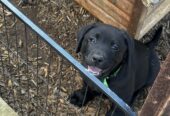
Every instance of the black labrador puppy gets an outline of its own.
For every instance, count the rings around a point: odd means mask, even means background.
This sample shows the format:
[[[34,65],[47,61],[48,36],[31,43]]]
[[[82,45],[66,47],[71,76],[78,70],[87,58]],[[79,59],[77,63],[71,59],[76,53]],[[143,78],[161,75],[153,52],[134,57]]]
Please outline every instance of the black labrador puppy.
[[[89,72],[93,74],[107,86],[113,91],[128,104],[130,105],[132,104],[136,94],[141,88],[152,85],[159,71],[160,67],[159,60],[154,50],[154,46],[156,45],[159,38],[161,34],[162,28],[158,29],[158,30],[151,41],[145,44],[139,41],[132,39],[125,31],[121,30],[109,25],[105,24],[98,24],[94,24],[88,25],[84,27],[79,31],[77,36],[78,42],[76,51],[77,53],[81,52],[82,58],[82,62]],[[70,97],[70,103],[71,103],[80,107],[88,102],[98,95],[99,91],[89,83],[91,82],[84,81],[84,85],[81,89],[74,92]],[[121,110],[117,108],[114,114],[116,116],[124,116],[124,114]],[[106,115],[111,116],[115,105],[113,104],[109,110]],[[86,93],[86,98],[84,99],[85,91]],[[87,85],[90,87],[86,90]]]

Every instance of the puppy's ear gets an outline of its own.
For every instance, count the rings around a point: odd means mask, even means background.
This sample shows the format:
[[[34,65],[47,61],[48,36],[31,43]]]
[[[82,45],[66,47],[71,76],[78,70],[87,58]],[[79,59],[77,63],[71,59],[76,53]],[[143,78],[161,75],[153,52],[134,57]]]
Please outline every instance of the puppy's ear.
[[[129,70],[133,70],[131,69],[135,70],[135,64],[134,66],[135,57],[134,59],[135,50],[134,52],[135,47],[134,49],[135,45],[134,46],[135,41],[126,31],[122,30],[121,31],[124,37],[124,40],[126,44],[127,48],[126,53],[126,57],[125,55],[126,59],[127,69],[126,69],[128,72],[132,72],[133,71],[128,71]]]
[[[161,36],[163,29],[163,27],[161,26],[159,27],[158,28],[155,32],[153,36],[149,42],[145,44],[149,47],[152,48],[154,48],[157,44],[158,46],[158,42]]]
[[[87,32],[93,28],[95,28],[97,24],[95,23],[82,27],[78,32],[77,35],[77,42],[76,53],[80,52],[80,51],[84,37]]]

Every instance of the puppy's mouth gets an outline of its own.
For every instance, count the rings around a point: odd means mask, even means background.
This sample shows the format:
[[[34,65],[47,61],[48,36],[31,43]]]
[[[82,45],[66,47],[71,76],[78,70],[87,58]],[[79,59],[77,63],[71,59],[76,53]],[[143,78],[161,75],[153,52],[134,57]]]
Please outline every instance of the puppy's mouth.
[[[110,66],[110,67],[106,69],[102,69],[95,66],[89,66],[88,64],[87,69],[87,70],[95,76],[97,77],[104,76],[108,76],[106,75],[110,73],[107,72],[110,72],[113,67],[114,66]]]
[[[99,68],[94,66],[88,66],[88,69],[87,70],[91,73],[96,76],[98,76],[102,74],[102,69]]]

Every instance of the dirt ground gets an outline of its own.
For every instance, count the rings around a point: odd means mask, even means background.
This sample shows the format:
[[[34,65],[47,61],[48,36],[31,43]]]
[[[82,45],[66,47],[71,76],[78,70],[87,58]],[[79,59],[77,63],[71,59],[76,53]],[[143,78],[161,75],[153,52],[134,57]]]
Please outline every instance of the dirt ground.
[[[15,42],[12,39],[16,33],[14,29],[11,29],[9,33],[10,36],[11,50],[15,51],[17,47],[20,58],[17,58],[18,57],[14,54],[7,55],[8,51],[1,43],[0,46],[1,48],[0,53],[7,57],[3,60],[6,64],[9,57],[13,58],[8,68],[13,71],[12,74],[16,77],[13,80],[9,75],[7,80],[3,79],[2,74],[0,77],[0,82],[1,90],[0,94],[8,103],[10,105],[21,115],[29,115],[25,112],[27,112],[31,115],[39,114],[43,116],[44,115],[68,115],[75,116],[84,115],[88,116],[97,115],[104,115],[109,107],[109,101],[105,99],[100,100],[100,96],[86,106],[82,108],[78,108],[69,104],[68,100],[68,96],[75,90],[81,87],[81,79],[79,75],[75,69],[67,62],[60,57],[47,45],[43,42],[39,40],[39,45],[37,45],[36,35],[28,29],[27,32],[30,32],[29,37],[28,45],[27,47],[25,43],[24,34],[24,25],[18,21],[17,26],[18,42],[18,47],[12,44]],[[36,5],[20,5],[19,7],[47,33],[57,42],[76,58],[80,59],[78,55],[74,51],[76,43],[76,32],[84,25],[99,21],[76,3],[72,0],[58,0],[58,3],[54,0],[42,0]],[[163,62],[167,54],[170,50],[170,12],[166,17],[153,28],[143,39],[143,41],[147,40],[153,35],[155,30],[159,25],[163,25],[163,32],[157,48],[156,48],[161,62]],[[135,107],[140,107],[147,92],[144,90],[135,104]],[[17,60],[19,59],[20,72],[18,74],[16,67],[18,67]],[[26,49],[28,46],[28,59],[25,57],[27,56]],[[37,60],[37,47],[39,51],[39,56]],[[0,29],[2,26],[2,20],[0,20]],[[16,4],[18,5],[20,1],[15,0]],[[4,34],[4,27],[0,34]],[[38,81],[36,77],[37,72],[39,76]],[[10,14],[7,18],[11,18]],[[24,62],[28,60],[28,64]],[[98,107],[100,103],[102,106]],[[3,84],[6,82],[8,84]],[[28,82],[30,83],[28,86]]]

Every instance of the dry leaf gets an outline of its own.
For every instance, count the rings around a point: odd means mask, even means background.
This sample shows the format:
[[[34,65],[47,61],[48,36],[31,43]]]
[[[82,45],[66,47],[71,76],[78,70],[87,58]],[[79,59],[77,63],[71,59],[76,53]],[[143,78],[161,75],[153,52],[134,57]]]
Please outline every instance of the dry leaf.
[[[61,87],[61,89],[63,92],[67,92],[67,90],[63,87]]]
[[[63,105],[64,101],[63,99],[59,99],[60,103],[62,103]]]
[[[44,69],[45,75],[43,76],[47,77],[48,75],[48,68],[46,66]]]
[[[11,87],[12,85],[12,81],[10,80],[8,80],[8,86]]]
[[[18,47],[20,48],[23,47],[23,43],[21,39],[19,39]]]
[[[25,94],[26,92],[26,91],[22,89],[21,92],[21,94]]]
[[[12,15],[12,13],[8,11],[5,10],[6,16],[8,16]]]
[[[41,67],[39,71],[39,75],[46,77],[48,76],[48,67]]]
[[[3,25],[4,24],[0,24],[0,29]]]
[[[13,89],[14,97],[18,96],[17,95],[17,93],[16,89]]]

